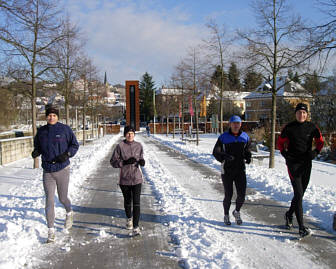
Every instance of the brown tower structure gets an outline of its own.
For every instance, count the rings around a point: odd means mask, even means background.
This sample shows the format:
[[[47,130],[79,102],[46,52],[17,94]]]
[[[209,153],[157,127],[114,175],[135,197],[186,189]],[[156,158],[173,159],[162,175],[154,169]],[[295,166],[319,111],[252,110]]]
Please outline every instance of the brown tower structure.
[[[139,81],[126,81],[126,85],[125,89],[126,93],[126,124],[131,126],[135,128],[137,132],[138,131],[140,130],[140,117],[139,96]]]

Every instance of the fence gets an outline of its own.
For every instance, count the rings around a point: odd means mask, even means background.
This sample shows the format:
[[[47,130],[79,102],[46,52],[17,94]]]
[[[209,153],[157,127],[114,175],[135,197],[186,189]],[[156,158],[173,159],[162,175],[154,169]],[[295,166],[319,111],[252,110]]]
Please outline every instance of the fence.
[[[250,121],[245,121],[247,122],[242,122],[242,130],[247,131],[249,131],[253,129],[258,127],[258,122]],[[166,134],[167,132],[167,123],[155,123],[155,133],[158,134]],[[210,133],[212,132],[212,128],[211,122],[207,122],[206,124],[204,123],[199,123],[199,130],[204,133]],[[168,123],[168,133],[173,133],[174,128],[174,123],[169,122],[171,123]],[[185,133],[189,132],[189,129],[190,123],[184,123],[183,129]],[[182,129],[182,124],[175,123],[175,133],[177,129],[179,133]],[[227,130],[229,126],[229,122],[225,121],[224,123],[223,121],[223,130]],[[154,130],[154,123],[149,123],[150,131],[152,134]],[[197,124],[193,123],[193,127],[195,130],[196,125]]]
[[[8,164],[8,163],[16,161],[30,156],[33,149],[33,136],[28,136],[26,137],[22,137],[6,139],[0,139],[0,165]],[[94,129],[93,132],[89,129],[90,130],[85,130],[85,140],[92,140],[98,138],[98,129]],[[75,134],[78,141],[83,141],[83,130],[78,131],[74,131]],[[119,129],[120,131],[120,126]]]

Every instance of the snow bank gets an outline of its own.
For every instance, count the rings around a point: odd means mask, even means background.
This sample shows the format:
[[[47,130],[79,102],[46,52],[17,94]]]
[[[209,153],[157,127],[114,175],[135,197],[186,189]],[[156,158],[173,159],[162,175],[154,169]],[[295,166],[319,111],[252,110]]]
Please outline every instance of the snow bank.
[[[1,251],[0,260],[0,268],[14,268],[31,267],[34,262],[34,258],[29,255],[33,249],[44,243],[46,239],[47,229],[44,211],[44,204],[45,202],[42,181],[42,169],[31,169],[32,163],[32,159],[28,158],[5,166],[0,167],[0,177],[5,181],[15,181],[15,185],[8,190],[8,184],[11,186],[11,182],[7,184],[1,184],[0,191],[0,247]],[[74,202],[81,198],[81,184],[86,178],[97,166],[100,161],[107,153],[120,136],[116,135],[114,136],[106,136],[85,146],[81,146],[77,154],[71,160],[71,168],[69,192],[70,199]],[[65,212],[62,205],[56,200],[55,208],[56,216],[55,226],[57,231],[63,230],[63,223],[65,216]]]

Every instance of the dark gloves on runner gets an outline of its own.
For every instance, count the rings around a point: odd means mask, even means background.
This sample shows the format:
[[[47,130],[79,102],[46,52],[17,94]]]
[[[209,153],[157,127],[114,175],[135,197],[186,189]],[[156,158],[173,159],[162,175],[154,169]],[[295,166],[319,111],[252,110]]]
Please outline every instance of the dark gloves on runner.
[[[245,156],[246,164],[250,164],[251,163],[251,159],[252,155],[251,152],[245,152]]]
[[[286,159],[288,156],[288,152],[285,150],[284,150],[280,152],[282,156]]]
[[[123,160],[123,165],[125,165],[134,164],[136,161],[137,160],[133,157],[130,158],[126,160]]]
[[[145,166],[145,160],[144,159],[140,159],[138,162],[139,165],[141,166]]]
[[[319,153],[320,152],[316,149],[312,151],[310,151],[310,156],[311,160],[314,160],[317,156]]]
[[[32,153],[31,154],[32,158],[35,158],[39,156],[40,154],[37,149],[34,149]]]
[[[235,159],[234,156],[231,155],[224,152],[221,152],[220,154],[222,158],[223,162],[224,160],[227,161],[233,161]]]
[[[250,164],[251,162],[251,157],[247,157],[246,160],[246,164]]]
[[[58,162],[56,163],[61,163],[66,162],[69,158],[70,157],[70,153],[67,151],[55,157],[53,161]]]

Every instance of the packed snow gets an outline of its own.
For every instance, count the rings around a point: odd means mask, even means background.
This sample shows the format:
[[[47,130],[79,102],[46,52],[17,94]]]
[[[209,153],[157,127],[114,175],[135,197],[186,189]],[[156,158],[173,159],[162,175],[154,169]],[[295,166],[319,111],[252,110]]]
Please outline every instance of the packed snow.
[[[146,142],[154,140],[179,151],[191,159],[220,171],[220,165],[211,155],[212,150],[218,136],[214,134],[206,134],[201,136],[200,146],[188,143],[182,143],[180,138],[162,135],[151,136],[149,140],[141,135],[136,135],[136,140],[143,144],[146,164],[143,170],[144,175],[151,184],[166,220],[172,237],[179,243],[175,253],[178,258],[183,260],[186,268],[257,268],[262,265],[267,254],[268,263],[280,268],[317,268],[316,264],[292,242],[274,242],[273,231],[266,231],[271,236],[260,236],[257,231],[253,233],[247,233],[243,225],[241,229],[234,226],[228,229],[222,225],[222,195],[208,184],[220,178],[207,178],[198,174],[191,168],[161,152],[152,144]],[[4,166],[0,166],[0,244],[1,248],[0,268],[30,268],[35,261],[30,252],[32,247],[42,247],[47,233],[44,212],[44,195],[42,183],[42,169],[31,169],[33,162],[30,157]],[[304,214],[316,218],[327,231],[332,232],[331,223],[332,216],[336,210],[336,184],[335,179],[336,169],[335,165],[314,161],[311,181],[304,198]],[[248,186],[256,189],[258,193],[288,204],[293,196],[284,161],[277,152],[275,169],[268,169],[266,159],[262,166],[253,163],[247,167],[247,176]],[[80,184],[88,177],[113,144],[119,139],[120,135],[109,135],[80,148],[77,154],[71,161],[70,199],[74,202],[82,199]],[[61,204],[56,202],[56,215],[64,217],[65,212]],[[56,224],[56,229],[62,229],[62,224]],[[246,221],[255,221],[246,216]],[[106,238],[106,233],[100,235]],[[254,246],[259,246],[257,251]]]

